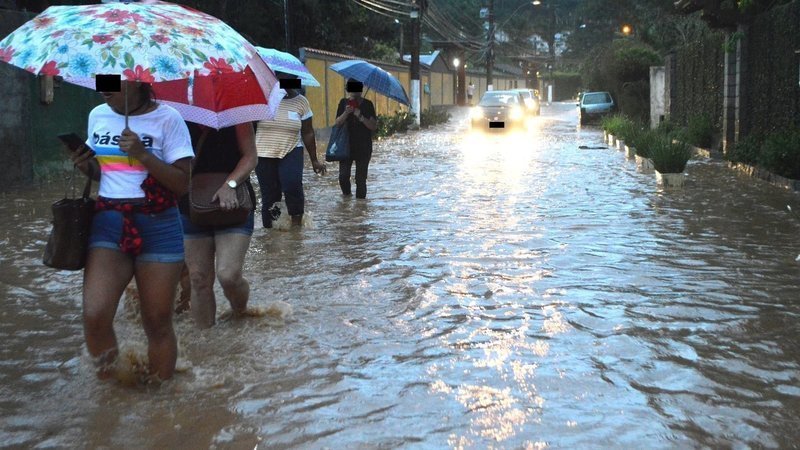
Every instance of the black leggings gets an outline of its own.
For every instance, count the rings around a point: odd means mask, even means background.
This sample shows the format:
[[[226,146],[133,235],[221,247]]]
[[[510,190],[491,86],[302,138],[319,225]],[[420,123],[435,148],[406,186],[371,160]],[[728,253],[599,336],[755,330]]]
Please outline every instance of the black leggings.
[[[344,160],[339,162],[339,184],[344,195],[351,195],[351,183],[350,181],[352,165],[355,161],[356,169],[355,175],[356,189],[356,198],[366,198],[367,190],[366,182],[368,173],[368,166],[371,158],[371,154],[363,158]]]

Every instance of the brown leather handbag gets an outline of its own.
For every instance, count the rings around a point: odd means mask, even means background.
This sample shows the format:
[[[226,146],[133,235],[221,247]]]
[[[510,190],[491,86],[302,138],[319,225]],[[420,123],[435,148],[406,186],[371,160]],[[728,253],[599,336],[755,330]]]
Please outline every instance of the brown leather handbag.
[[[220,187],[224,186],[230,174],[222,172],[204,173],[193,174],[191,168],[193,164],[190,168],[189,199],[189,216],[192,223],[199,226],[225,227],[239,225],[245,222],[254,206],[246,182],[238,185],[235,189],[238,204],[238,208],[231,210],[222,210],[218,200],[212,201],[213,196]],[[209,130],[205,130],[198,141],[195,161],[197,161]]]
[[[64,198],[52,204],[53,226],[44,250],[43,259],[43,264],[49,267],[61,270],[80,270],[85,267],[91,224],[94,214],[95,201],[89,197],[92,181],[91,172],[84,187],[83,195],[78,198]],[[75,173],[75,168],[70,179],[70,185]]]
[[[223,210],[218,201],[211,200],[218,189],[226,183],[230,173],[200,173],[192,175],[190,180],[189,195],[190,219],[193,224],[201,226],[225,227],[239,225],[246,221],[253,207],[250,195],[246,183],[240,184],[235,190],[239,207],[232,210]]]

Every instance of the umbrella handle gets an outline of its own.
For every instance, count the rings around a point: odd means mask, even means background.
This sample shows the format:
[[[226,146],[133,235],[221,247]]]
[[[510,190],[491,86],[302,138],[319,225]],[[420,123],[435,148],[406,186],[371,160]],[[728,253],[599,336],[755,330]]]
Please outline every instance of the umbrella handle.
[[[128,129],[128,113],[129,109],[128,108],[128,84],[126,81],[124,89],[124,109],[125,117],[124,121],[125,125],[125,129]],[[130,155],[128,154],[127,158],[128,160],[129,166],[132,166],[132,159]]]
[[[124,101],[125,127],[127,130],[128,126],[128,87],[127,83],[125,83],[124,94]]]

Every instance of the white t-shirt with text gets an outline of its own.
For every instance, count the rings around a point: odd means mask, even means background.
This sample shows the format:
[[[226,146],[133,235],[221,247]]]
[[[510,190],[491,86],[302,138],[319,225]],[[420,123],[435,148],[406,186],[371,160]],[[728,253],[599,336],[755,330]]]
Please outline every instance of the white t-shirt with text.
[[[143,164],[134,158],[129,159],[127,154],[122,151],[118,145],[121,134],[125,126],[125,117],[115,112],[106,104],[100,104],[89,113],[87,145],[95,151],[101,170],[101,176],[99,186],[99,195],[108,198],[141,198],[146,196],[140,186],[149,173]],[[128,116],[128,127],[138,135],[146,150],[167,164],[171,164],[180,159],[194,156],[189,132],[185,123],[177,111],[170,106],[159,104],[155,110],[141,115]]]

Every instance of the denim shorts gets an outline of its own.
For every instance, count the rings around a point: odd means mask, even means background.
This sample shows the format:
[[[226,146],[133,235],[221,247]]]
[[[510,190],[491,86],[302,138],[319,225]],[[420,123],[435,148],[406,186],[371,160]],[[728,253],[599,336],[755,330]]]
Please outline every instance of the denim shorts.
[[[142,252],[134,258],[141,262],[172,263],[183,262],[184,256],[183,233],[178,208],[174,207],[161,212],[153,214],[134,213],[134,223],[142,239]],[[123,223],[123,213],[113,210],[99,211],[94,215],[89,243],[89,248],[105,248],[121,251],[119,243],[122,235]]]
[[[251,210],[246,221],[239,225],[224,227],[215,227],[199,226],[192,223],[188,214],[180,214],[185,239],[195,239],[213,237],[217,235],[229,233],[234,233],[252,236],[254,228],[254,212]]]

